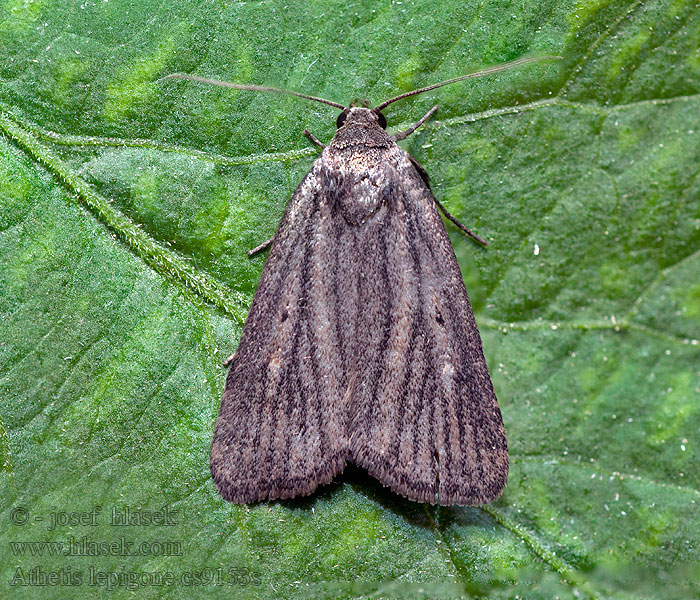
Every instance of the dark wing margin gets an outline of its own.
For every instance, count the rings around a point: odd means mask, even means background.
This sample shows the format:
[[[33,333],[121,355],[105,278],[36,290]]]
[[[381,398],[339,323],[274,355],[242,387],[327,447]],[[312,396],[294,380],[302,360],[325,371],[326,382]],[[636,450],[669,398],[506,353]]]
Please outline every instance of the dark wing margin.
[[[413,500],[447,505],[488,503],[499,497],[508,477],[508,456],[504,426],[483,353],[481,341],[455,254],[431,193],[405,152],[395,169],[388,193],[390,199],[365,227],[361,241],[364,277],[359,300],[363,328],[358,334],[358,347],[363,349],[353,393],[353,408],[349,427],[350,459],[395,491]]]
[[[334,223],[324,201],[324,190],[318,179],[320,165],[317,161],[292,196],[277,231],[235,355],[227,378],[212,444],[210,467],[215,484],[223,498],[232,502],[247,503],[308,494],[343,470],[347,456],[346,425],[341,397],[346,385],[333,314],[332,287],[328,279],[334,271]]]

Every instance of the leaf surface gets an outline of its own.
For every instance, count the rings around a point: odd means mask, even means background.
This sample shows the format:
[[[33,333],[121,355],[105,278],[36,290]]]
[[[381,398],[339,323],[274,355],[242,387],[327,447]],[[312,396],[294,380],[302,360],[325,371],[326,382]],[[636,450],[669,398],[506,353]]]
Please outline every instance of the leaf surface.
[[[76,3],[7,1],[0,12],[0,247],[0,588],[2,597],[289,598],[316,597],[687,598],[699,595],[700,501],[700,10],[690,1],[487,3],[429,2]],[[334,133],[336,110],[294,98],[219,89],[182,81],[154,82],[173,71],[292,89],[344,103],[364,97],[375,105],[393,95],[528,54],[562,54],[564,61],[544,62],[484,79],[471,80],[398,102],[386,111],[390,130],[404,129],[437,103],[439,113],[403,144],[429,171],[435,195],[466,225],[491,242],[485,251],[448,225],[476,314],[508,434],[512,467],[503,498],[488,507],[435,508],[402,500],[354,467],[311,498],[251,506],[230,506],[217,495],[208,472],[209,447],[225,377],[221,361],[234,350],[265,259],[246,253],[273,234],[286,202],[317,154],[301,133],[306,126],[324,142]]]

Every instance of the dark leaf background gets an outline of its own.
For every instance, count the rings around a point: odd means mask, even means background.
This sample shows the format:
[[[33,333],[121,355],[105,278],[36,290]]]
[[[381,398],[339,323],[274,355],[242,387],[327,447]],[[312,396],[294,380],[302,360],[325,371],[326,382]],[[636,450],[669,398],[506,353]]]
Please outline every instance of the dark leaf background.
[[[699,596],[700,492],[700,9],[692,0],[541,2],[277,2],[6,1],[0,7],[0,590],[2,598],[320,598],[515,598],[690,598]],[[399,102],[386,111],[391,129],[404,128],[438,103],[438,114],[403,144],[430,172],[435,193],[457,217],[491,242],[485,251],[448,225],[474,306],[509,437],[513,468],[503,498],[487,507],[437,508],[404,501],[355,468],[310,498],[252,506],[230,506],[217,495],[208,472],[208,452],[225,376],[221,361],[234,350],[265,259],[245,252],[273,234],[286,202],[318,152],[301,134],[306,126],[323,141],[332,137],[337,110],[302,100],[156,79],[173,72],[285,87],[346,103],[360,96],[376,104],[395,94],[525,55],[560,54],[566,58],[465,82]],[[174,524],[110,525],[112,509],[143,516],[168,507]],[[18,542],[70,542],[90,544],[92,556],[59,555]],[[105,545],[105,541],[141,549],[133,555]]]

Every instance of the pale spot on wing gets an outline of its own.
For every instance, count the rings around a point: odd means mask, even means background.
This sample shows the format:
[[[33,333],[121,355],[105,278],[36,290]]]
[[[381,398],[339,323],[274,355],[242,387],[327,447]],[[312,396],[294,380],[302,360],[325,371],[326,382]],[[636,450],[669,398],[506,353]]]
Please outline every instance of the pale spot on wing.
[[[451,377],[454,375],[455,371],[454,366],[450,363],[445,363],[443,367],[442,372],[443,377]]]
[[[268,372],[270,376],[276,379],[279,372],[281,366],[281,362],[278,354],[276,352],[271,358],[268,364]]]

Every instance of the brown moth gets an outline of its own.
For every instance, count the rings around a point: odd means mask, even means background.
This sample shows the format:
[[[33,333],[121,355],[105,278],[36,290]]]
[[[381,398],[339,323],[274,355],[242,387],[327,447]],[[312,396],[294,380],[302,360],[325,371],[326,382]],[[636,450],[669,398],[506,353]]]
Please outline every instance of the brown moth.
[[[382,109],[399,99],[471,77],[484,75],[549,57],[521,59],[397,96],[373,108],[341,104],[275,88],[234,84],[181,75],[171,76],[242,89],[287,93],[342,108],[335,135],[327,146],[305,132],[323,150],[290,199],[272,244],[236,353],[232,358],[212,445],[210,468],[215,485],[225,500],[247,503],[309,494],[335,477],[349,461],[361,467],[396,492],[414,501],[443,504],[484,504],[499,498],[508,476],[508,452],[503,422],[482,349],[482,344],[457,260],[438,209],[480,243],[486,243],[456,221],[433,196],[425,170],[395,142],[409,135],[435,112],[436,106],[409,130],[388,135]]]

